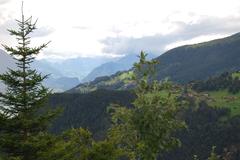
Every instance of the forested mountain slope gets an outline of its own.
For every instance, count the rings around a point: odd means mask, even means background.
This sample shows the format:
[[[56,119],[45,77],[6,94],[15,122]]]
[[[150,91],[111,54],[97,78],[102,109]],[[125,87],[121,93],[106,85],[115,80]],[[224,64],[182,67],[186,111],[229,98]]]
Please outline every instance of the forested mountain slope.
[[[192,45],[188,45],[180,47],[170,50],[156,59],[161,63],[157,67],[157,79],[161,79],[165,77],[170,77],[170,79],[177,82],[185,83],[194,80],[200,80],[208,78],[208,77],[228,71],[236,71],[240,69],[240,32],[229,37],[224,38],[202,43]]]

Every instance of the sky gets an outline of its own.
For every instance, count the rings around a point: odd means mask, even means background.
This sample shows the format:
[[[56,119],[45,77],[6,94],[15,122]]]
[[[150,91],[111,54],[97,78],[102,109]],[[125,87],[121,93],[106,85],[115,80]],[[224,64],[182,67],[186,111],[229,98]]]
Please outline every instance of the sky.
[[[51,59],[66,59],[76,57],[91,57],[102,56],[115,57],[130,54],[136,54],[143,50],[154,54],[159,55],[172,48],[183,45],[197,43],[227,36],[235,33],[240,32],[240,0],[24,0],[24,12],[26,17],[33,16],[33,19],[38,19],[37,26],[39,30],[32,34],[33,40],[33,46],[41,43],[51,41],[48,47],[40,54],[38,58]],[[0,44],[15,45],[15,39],[8,34],[7,29],[11,28],[15,29],[17,27],[15,21],[21,17],[21,0],[0,0]]]

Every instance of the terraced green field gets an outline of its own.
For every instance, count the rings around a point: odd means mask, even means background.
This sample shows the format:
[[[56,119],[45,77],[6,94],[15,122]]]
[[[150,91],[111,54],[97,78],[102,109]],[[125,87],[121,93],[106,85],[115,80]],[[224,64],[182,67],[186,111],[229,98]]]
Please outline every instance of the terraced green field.
[[[232,117],[233,116],[238,115],[240,115],[240,92],[236,94],[232,94],[230,93],[226,90],[221,90],[223,91],[219,91],[203,92],[207,95],[208,93],[209,99],[210,97],[209,103],[211,106],[216,107],[223,107],[230,108]]]

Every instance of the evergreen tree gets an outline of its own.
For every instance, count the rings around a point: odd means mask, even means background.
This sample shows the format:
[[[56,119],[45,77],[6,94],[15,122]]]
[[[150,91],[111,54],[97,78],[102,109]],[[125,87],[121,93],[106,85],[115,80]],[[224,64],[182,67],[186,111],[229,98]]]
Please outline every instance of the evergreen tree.
[[[10,34],[16,37],[18,44],[16,47],[11,47],[4,45],[3,46],[8,53],[13,56],[16,62],[17,68],[16,70],[9,69],[5,74],[0,75],[0,79],[7,87],[6,92],[0,94],[0,155],[2,155],[8,159],[12,159],[31,160],[38,159],[38,155],[48,149],[52,142],[52,136],[47,133],[49,123],[56,115],[56,111],[52,111],[44,109],[46,100],[51,93],[49,89],[44,87],[41,82],[48,77],[42,75],[35,70],[31,68],[30,64],[31,64],[42,49],[46,47],[48,43],[43,44],[38,47],[30,47],[31,38],[30,35],[36,28],[36,21],[32,22],[32,17],[25,19],[23,12],[23,6],[22,8],[22,16],[21,20],[16,20],[19,28],[16,30],[8,30]]]
[[[140,57],[140,61],[134,65],[135,73],[134,79],[135,79],[137,86],[135,91],[136,97],[132,108],[123,107],[117,104],[109,108],[109,112],[111,112],[113,125],[109,133],[110,139],[118,145],[118,147],[122,148],[126,151],[128,158],[135,160],[156,160],[158,155],[173,148],[174,147],[180,145],[180,142],[174,135],[178,130],[185,127],[185,123],[179,119],[177,115],[181,105],[177,99],[178,92],[180,94],[179,88],[168,82],[163,82],[153,81],[152,75],[154,74],[154,67],[156,63],[155,61],[147,61],[145,52],[141,52]]]

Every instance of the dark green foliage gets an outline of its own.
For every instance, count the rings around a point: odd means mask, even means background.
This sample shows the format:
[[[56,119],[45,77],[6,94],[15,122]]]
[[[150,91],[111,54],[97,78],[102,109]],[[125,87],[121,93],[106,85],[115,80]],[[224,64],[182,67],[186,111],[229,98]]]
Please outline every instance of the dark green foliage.
[[[165,159],[174,160],[181,160],[192,159],[192,155],[198,155],[199,160],[206,160],[213,145],[216,146],[215,152],[220,155],[222,155],[225,149],[230,148],[240,143],[240,116],[234,117],[230,117],[230,110],[225,108],[215,108],[208,106],[206,102],[201,102],[198,107],[191,106],[186,110],[184,112],[183,117],[188,127],[187,129],[177,133],[177,137],[181,140],[182,144],[181,148],[179,148],[174,151],[170,152],[164,156]],[[234,150],[236,158],[240,152],[238,150]],[[231,160],[239,159],[237,158]]]
[[[49,151],[42,155],[42,158],[48,160],[84,160],[88,159],[86,158],[89,153],[88,154],[90,146],[91,148],[92,142],[91,133],[86,130],[85,130],[81,128],[77,129],[72,129],[67,131],[61,136],[59,136],[57,142],[56,142],[54,147],[52,147]]]
[[[80,129],[71,129],[63,133],[63,135],[59,136],[58,140],[54,147],[48,152],[43,156],[43,159],[49,160],[117,160],[124,155],[124,153],[121,149],[117,149],[116,145],[110,141],[106,140],[100,141],[94,141],[93,137],[89,131],[82,128],[78,128]]]
[[[0,79],[7,87],[6,93],[0,93],[0,154],[1,154],[8,159],[15,159],[28,160],[39,159],[38,154],[48,149],[53,142],[53,137],[46,132],[49,124],[49,121],[54,118],[56,113],[51,111],[43,110],[44,104],[51,92],[42,85],[42,81],[48,76],[43,76],[30,68],[30,64],[33,62],[34,58],[48,44],[44,44],[38,47],[30,48],[30,33],[36,29],[36,22],[32,23],[32,18],[25,19],[24,15],[22,13],[22,19],[17,21],[19,27],[18,30],[9,30],[10,34],[16,37],[18,42],[18,46],[14,48],[10,47],[4,45],[5,50],[11,54],[16,61],[17,66],[17,70],[10,69],[4,74],[0,75]]]

